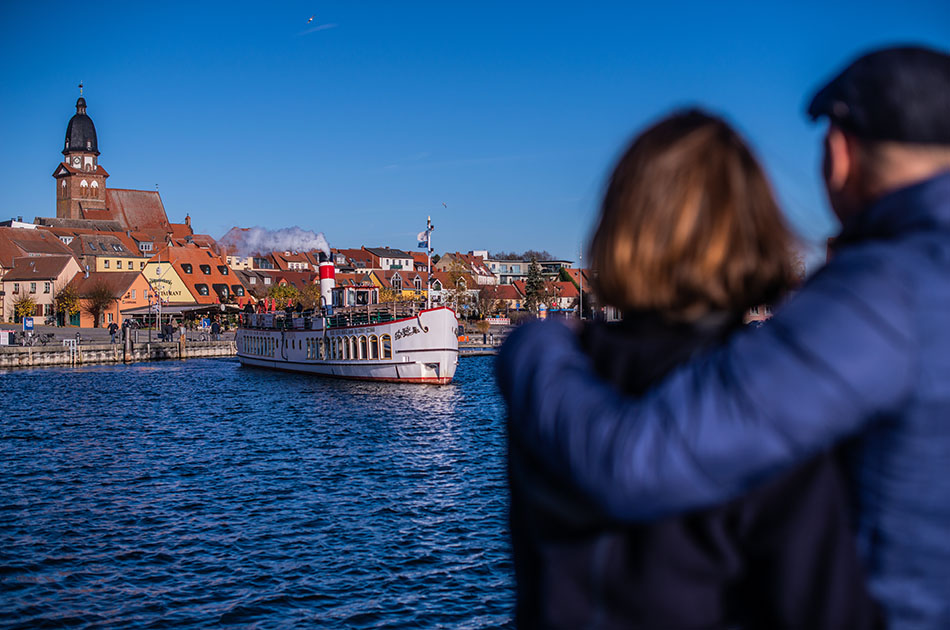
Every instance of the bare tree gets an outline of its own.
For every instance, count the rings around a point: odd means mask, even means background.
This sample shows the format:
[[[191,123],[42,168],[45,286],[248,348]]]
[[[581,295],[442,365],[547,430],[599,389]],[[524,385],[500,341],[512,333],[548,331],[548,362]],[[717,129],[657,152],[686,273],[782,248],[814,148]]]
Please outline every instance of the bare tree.
[[[99,323],[102,313],[110,309],[115,302],[117,301],[109,287],[103,282],[99,281],[90,288],[86,295],[82,296],[83,300],[82,309],[93,318],[93,327],[99,327]]]

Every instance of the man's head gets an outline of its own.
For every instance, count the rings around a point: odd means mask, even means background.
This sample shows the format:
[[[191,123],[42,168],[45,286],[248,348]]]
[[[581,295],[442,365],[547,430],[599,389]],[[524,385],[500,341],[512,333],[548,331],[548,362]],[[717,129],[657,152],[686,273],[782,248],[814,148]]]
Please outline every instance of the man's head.
[[[860,212],[883,194],[924,179],[950,167],[950,54],[920,47],[897,47],[875,51],[859,58],[817,92],[807,110],[813,120],[825,115],[830,121],[825,139],[823,173],[831,204],[839,218],[844,220]]]

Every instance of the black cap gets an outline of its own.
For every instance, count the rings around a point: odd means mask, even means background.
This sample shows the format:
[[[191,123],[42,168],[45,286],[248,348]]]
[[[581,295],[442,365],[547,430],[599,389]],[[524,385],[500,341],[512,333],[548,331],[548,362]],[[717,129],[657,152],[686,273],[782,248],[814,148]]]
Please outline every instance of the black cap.
[[[813,120],[825,115],[835,125],[863,139],[907,143],[950,145],[950,54],[918,46],[906,46],[877,50],[859,58],[816,93],[807,110]]]

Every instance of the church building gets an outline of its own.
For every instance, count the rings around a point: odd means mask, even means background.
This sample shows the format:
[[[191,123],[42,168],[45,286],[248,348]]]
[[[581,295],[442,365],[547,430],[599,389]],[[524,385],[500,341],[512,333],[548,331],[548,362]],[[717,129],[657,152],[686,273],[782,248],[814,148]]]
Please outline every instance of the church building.
[[[56,183],[56,218],[37,218],[38,224],[54,227],[126,232],[139,241],[155,243],[156,247],[173,239],[183,239],[193,236],[189,221],[183,224],[173,224],[169,222],[158,191],[115,189],[107,187],[108,173],[100,163],[96,128],[88,114],[86,101],[81,95],[76,104],[76,114],[68,121],[63,151],[63,159],[52,174]]]

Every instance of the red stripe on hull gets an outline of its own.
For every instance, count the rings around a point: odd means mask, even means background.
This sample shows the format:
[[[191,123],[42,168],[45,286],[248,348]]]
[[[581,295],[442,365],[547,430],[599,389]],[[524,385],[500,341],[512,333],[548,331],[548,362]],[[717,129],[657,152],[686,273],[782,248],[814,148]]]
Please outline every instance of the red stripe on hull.
[[[422,384],[445,385],[450,383],[453,378],[445,377],[418,377],[396,378],[353,376],[341,375],[299,370],[272,365],[254,365],[241,362],[242,367],[249,367],[287,372],[315,376],[347,380],[370,381],[377,382]]]

